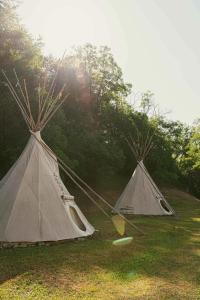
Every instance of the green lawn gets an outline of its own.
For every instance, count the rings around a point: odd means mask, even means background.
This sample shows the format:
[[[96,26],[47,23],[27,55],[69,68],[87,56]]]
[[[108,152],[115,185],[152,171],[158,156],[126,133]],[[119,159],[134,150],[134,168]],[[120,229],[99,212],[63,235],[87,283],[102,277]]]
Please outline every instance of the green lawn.
[[[110,221],[105,218],[98,212],[87,214],[88,218],[100,231],[93,237],[85,240],[68,242],[51,246],[47,246],[0,250],[0,299],[36,299],[40,300],[47,299],[79,299],[84,300],[95,299],[114,300],[151,299],[200,299],[200,203],[184,193],[173,190],[167,190],[168,200],[178,213],[177,217],[134,217],[134,221],[145,231],[146,235],[142,236],[138,233],[128,229],[128,234],[134,237],[133,243],[129,245],[118,247],[112,245],[112,241],[118,237]]]

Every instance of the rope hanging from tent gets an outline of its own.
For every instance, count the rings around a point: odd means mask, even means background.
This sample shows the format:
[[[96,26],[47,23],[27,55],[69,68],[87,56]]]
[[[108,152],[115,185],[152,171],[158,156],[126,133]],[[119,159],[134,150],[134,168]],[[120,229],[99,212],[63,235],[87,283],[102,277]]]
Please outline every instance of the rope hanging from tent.
[[[84,187],[80,185],[74,177],[75,177],[96,196],[108,207],[114,212],[122,218],[129,226],[143,234],[144,234],[144,232],[131,222],[123,215],[121,213],[117,212],[115,208],[100,195],[96,192],[83,180],[65,163],[64,163],[62,159],[56,156],[52,150],[48,147],[47,147],[45,143],[40,141],[34,134],[32,134],[34,137],[40,144],[43,148],[60,167],[67,176],[79,187],[82,191],[98,208],[110,219],[111,219],[110,215],[102,208],[92,196],[88,193]]]

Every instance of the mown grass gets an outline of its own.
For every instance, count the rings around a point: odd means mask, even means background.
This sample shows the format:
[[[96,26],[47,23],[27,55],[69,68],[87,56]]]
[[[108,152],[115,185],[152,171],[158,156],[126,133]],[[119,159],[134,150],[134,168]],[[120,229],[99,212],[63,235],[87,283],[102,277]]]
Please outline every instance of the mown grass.
[[[99,231],[91,238],[79,241],[73,241],[51,246],[8,249],[0,250],[0,299],[6,300],[17,299],[36,299],[41,300],[45,299],[90,300],[113,299],[117,300],[148,299],[200,299],[200,202],[184,193],[173,190],[167,191],[169,201],[177,213],[177,217],[136,217],[132,218],[137,225],[147,233],[142,235],[129,229],[127,234],[134,237],[133,243],[122,247],[113,246],[112,241],[118,237],[110,221],[105,218],[98,212],[89,213],[88,218]]]

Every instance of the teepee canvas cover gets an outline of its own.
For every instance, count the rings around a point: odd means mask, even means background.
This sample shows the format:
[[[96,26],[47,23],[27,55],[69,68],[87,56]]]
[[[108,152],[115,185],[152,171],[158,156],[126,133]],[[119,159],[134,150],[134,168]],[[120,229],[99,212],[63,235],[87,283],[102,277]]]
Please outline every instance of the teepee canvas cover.
[[[153,145],[152,140],[153,136],[148,129],[146,138],[142,135],[136,127],[136,141],[131,137],[126,140],[137,162],[137,166],[132,176],[124,190],[116,203],[115,207],[115,211],[125,214],[157,215],[173,215],[174,212],[158,188],[145,167],[143,161],[148,154],[151,149]]]
[[[0,182],[0,242],[26,242],[55,241],[69,239],[91,235],[95,230],[88,222],[74,201],[74,197],[70,195],[63,183],[59,174],[59,170],[55,155],[53,156],[48,153],[42,145],[42,143],[45,145],[41,138],[39,129],[47,122],[42,117],[40,123],[34,123],[33,119],[28,124],[31,129],[31,136],[23,152],[17,161],[4,178]],[[27,120],[31,120],[31,115],[25,114]],[[45,117],[48,118],[47,112],[44,108]],[[10,87],[11,91],[14,89],[12,85]],[[39,105],[42,107],[44,101]]]
[[[131,178],[123,192],[116,203],[115,208],[118,212],[125,214],[130,214],[153,215],[172,215],[173,211],[161,193],[146,169],[142,161],[138,163],[138,164]]]

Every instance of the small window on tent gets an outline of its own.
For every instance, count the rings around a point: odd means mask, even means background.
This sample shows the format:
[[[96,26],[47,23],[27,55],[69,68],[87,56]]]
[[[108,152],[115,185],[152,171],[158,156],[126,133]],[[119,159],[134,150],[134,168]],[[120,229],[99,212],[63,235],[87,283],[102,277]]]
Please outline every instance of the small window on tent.
[[[84,224],[78,214],[75,208],[71,206],[69,206],[69,210],[71,215],[74,222],[79,228],[80,230],[85,231],[86,231],[86,228]]]
[[[170,211],[165,202],[162,198],[160,201],[160,203],[163,209],[169,213],[170,213]]]

